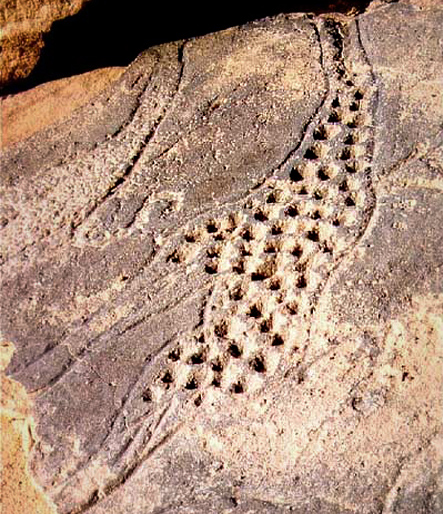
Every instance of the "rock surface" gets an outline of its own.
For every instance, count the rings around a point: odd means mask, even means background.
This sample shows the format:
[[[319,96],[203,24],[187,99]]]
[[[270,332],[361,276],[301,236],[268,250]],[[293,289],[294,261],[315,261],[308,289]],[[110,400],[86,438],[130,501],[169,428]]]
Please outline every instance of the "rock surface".
[[[163,45],[143,53],[113,85],[67,121],[16,145],[2,154],[2,335],[18,348],[7,371],[33,395],[38,443],[33,451],[32,472],[62,513],[114,514],[135,513],[305,512],[320,513],[438,513],[443,509],[442,359],[443,355],[442,284],[443,94],[442,40],[443,8],[403,1],[379,6],[358,17],[285,15],[197,39]]]
[[[47,499],[34,481],[28,470],[28,462],[29,454],[34,443],[34,426],[31,409],[31,403],[23,386],[4,376],[4,370],[8,364],[13,352],[13,345],[2,343],[0,347],[0,459],[1,466],[0,471],[0,502],[2,514],[30,513],[35,514],[55,514],[55,508]]]
[[[125,68],[119,67],[101,69],[68,78],[62,79],[44,84],[25,92],[0,98],[1,122],[1,146],[3,150],[7,147],[18,142],[26,139],[35,133],[43,130],[52,125],[60,122],[67,118],[77,109],[87,103],[120,76]]]
[[[76,14],[88,0],[3,0],[0,9],[0,39],[1,51],[0,88],[28,76],[38,61],[41,50],[44,44],[43,39],[44,34],[49,31],[53,22]]]

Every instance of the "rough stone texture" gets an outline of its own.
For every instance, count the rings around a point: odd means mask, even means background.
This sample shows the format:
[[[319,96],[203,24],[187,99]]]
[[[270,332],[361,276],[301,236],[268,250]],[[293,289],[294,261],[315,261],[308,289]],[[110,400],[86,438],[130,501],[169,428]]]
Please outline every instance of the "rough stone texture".
[[[0,467],[0,502],[2,514],[30,513],[35,514],[55,514],[55,508],[47,499],[34,481],[28,470],[28,460],[30,451],[35,441],[34,434],[34,425],[31,410],[31,403],[23,386],[4,376],[4,371],[10,360],[14,347],[10,344],[1,343],[0,348]]]
[[[29,75],[37,62],[44,44],[43,39],[44,34],[49,31],[53,22],[75,14],[80,10],[87,0],[2,0],[0,7],[0,36],[1,54],[0,87],[8,85]]]
[[[23,140],[55,123],[62,121],[72,115],[73,111],[83,106],[120,76],[125,68],[119,67],[100,69],[72,77],[58,80],[44,84],[25,92],[0,98],[1,124],[1,132],[0,145],[2,149]]]
[[[442,226],[443,136],[442,8],[422,3],[400,2],[376,6],[360,17],[284,15],[198,39],[164,45],[143,53],[113,86],[67,121],[9,149],[2,157],[2,334],[18,348],[7,371],[33,395],[38,443],[33,453],[32,470],[62,513],[114,514],[255,512],[338,513],[437,513],[443,510],[442,364],[443,348]]]

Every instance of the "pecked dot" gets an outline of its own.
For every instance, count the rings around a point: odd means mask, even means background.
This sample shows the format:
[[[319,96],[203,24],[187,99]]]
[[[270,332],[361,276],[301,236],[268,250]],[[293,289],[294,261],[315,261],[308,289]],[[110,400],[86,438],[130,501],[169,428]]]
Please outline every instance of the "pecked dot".
[[[233,384],[231,388],[231,391],[236,394],[240,394],[244,393],[244,385],[240,382],[236,382],[238,383]]]
[[[304,155],[305,158],[311,160],[315,160],[319,158],[319,150],[315,147],[314,146],[307,149]]]
[[[279,280],[277,279],[272,279],[269,284],[269,289],[273,291],[276,291],[280,289],[281,288],[281,284]]]
[[[205,353],[202,351],[199,352],[194,354],[189,358],[189,364],[196,365],[203,364],[205,361]]]
[[[189,233],[184,236],[185,241],[189,243],[193,243],[196,242],[197,239],[195,234],[191,233]]]
[[[281,335],[275,333],[272,339],[271,345],[274,346],[280,346],[284,344],[284,341]]]
[[[215,233],[218,231],[218,227],[214,221],[211,221],[207,223],[206,229],[208,233]]]
[[[173,377],[170,371],[166,371],[162,376],[160,379],[163,383],[169,386],[169,385],[173,383]]]
[[[319,235],[318,231],[314,230],[312,230],[307,233],[307,238],[312,241],[314,242],[318,242],[319,240]]]
[[[216,263],[210,263],[205,265],[205,272],[208,274],[213,275],[211,274],[216,274],[218,268]]]
[[[249,316],[256,319],[261,317],[262,313],[261,314],[261,310],[258,305],[253,305],[250,309],[248,313]]]
[[[297,206],[293,205],[291,205],[287,207],[284,214],[290,217],[296,217],[299,213]]]
[[[169,352],[168,359],[174,362],[178,361],[180,358],[180,348],[175,348],[170,353]]]
[[[307,287],[306,277],[305,279],[304,275],[301,275],[298,279],[296,283],[296,287],[302,289]]]
[[[236,344],[235,343],[231,343],[228,348],[228,353],[234,358],[240,358],[242,354],[243,353],[241,348]]]
[[[303,180],[303,177],[299,170],[294,167],[290,172],[290,180],[294,182],[298,182]]]
[[[340,159],[345,161],[350,159],[351,157],[351,152],[349,148],[344,148],[341,152],[339,156]]]
[[[263,333],[269,333],[272,327],[272,323],[270,319],[267,319],[262,322],[260,326],[260,331]]]
[[[323,141],[327,139],[327,133],[325,127],[322,125],[321,125],[315,129],[313,133],[313,138],[316,140]]]
[[[324,168],[320,168],[317,173],[318,178],[322,181],[326,181],[330,179],[330,177],[329,175]]]
[[[254,219],[261,222],[265,222],[268,218],[263,212],[264,211],[259,210],[254,213]]]
[[[188,381],[185,386],[185,389],[190,390],[194,390],[198,388],[198,383],[195,377],[191,377]]]
[[[254,239],[253,235],[250,229],[248,228],[247,228],[242,232],[241,236],[244,240],[248,242]]]
[[[348,183],[345,179],[339,186],[339,190],[343,192],[347,192],[349,189]]]
[[[341,121],[341,117],[339,113],[336,111],[332,111],[329,116],[328,118],[328,122],[331,123],[338,123]]]
[[[220,360],[215,360],[211,365],[211,369],[215,372],[220,373],[223,371],[223,365]]]
[[[297,245],[296,247],[295,245],[291,251],[291,253],[294,257],[299,258],[302,256],[303,252],[302,248],[301,247]]]
[[[266,372],[266,368],[265,363],[263,357],[259,356],[256,356],[250,363],[251,368],[255,371],[259,373],[264,373]]]

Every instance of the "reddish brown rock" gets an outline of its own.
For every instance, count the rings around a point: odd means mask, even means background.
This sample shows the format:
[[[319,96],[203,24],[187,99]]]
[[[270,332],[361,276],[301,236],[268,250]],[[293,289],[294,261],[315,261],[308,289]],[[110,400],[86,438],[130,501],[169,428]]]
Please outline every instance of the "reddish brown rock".
[[[105,68],[80,75],[47,83],[25,92],[0,98],[1,120],[1,142],[3,150],[10,145],[27,138],[36,132],[41,131],[53,124],[60,122],[70,116],[74,110],[84,105],[120,76],[125,68]]]
[[[28,76],[38,61],[43,44],[43,35],[49,31],[53,22],[76,14],[88,0],[3,0],[0,7],[0,38],[1,54],[0,87],[5,86]]]

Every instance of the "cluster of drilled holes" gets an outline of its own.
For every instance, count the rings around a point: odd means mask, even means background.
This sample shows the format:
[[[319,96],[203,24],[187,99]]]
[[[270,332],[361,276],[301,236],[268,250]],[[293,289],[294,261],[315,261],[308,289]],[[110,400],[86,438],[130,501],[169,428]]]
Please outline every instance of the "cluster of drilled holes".
[[[176,362],[180,360],[180,357],[181,353],[179,348],[175,348],[169,353],[168,358],[170,360],[173,362]]]
[[[355,163],[353,162],[349,163],[347,163],[345,167],[345,171],[348,173],[354,174],[357,172],[357,168]]]
[[[148,389],[146,389],[142,394],[142,398],[143,402],[144,402],[148,403],[152,401],[152,395],[150,390]]]
[[[346,124],[347,126],[352,129],[356,129],[358,127],[359,123],[357,118],[353,118],[355,119],[349,120]]]
[[[254,238],[253,232],[252,232],[251,228],[245,228],[241,234],[242,239],[248,242],[252,241]]]
[[[206,229],[209,234],[212,234],[218,232],[219,228],[215,222],[213,221],[208,221],[206,225]]]
[[[193,390],[197,389],[199,385],[195,377],[190,377],[186,383],[184,387],[188,390]]]
[[[355,135],[353,134],[348,134],[345,138],[343,142],[346,145],[352,145],[356,143]]]
[[[171,385],[174,381],[172,374],[169,370],[168,370],[164,372],[160,378],[160,380],[166,389],[169,389]]]
[[[307,239],[313,242],[319,242],[320,239],[318,231],[314,229],[315,230],[312,230],[308,231],[306,235]]]
[[[339,187],[339,191],[344,192],[345,192],[349,191],[349,187],[347,182],[348,181],[344,180],[340,183]]]

